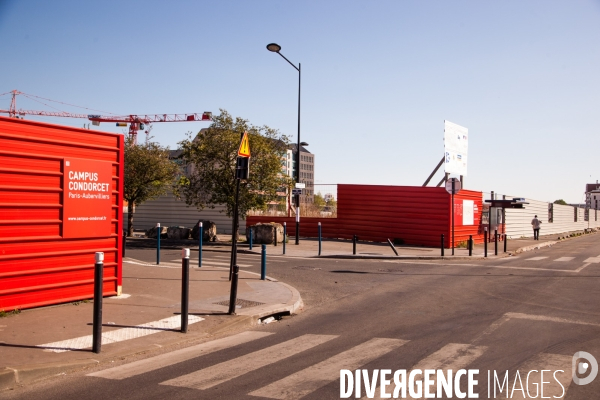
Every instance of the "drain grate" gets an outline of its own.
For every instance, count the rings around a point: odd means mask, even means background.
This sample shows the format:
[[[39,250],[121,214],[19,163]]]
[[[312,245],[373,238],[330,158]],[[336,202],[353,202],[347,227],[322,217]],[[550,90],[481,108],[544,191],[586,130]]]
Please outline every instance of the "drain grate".
[[[321,268],[309,266],[294,266],[296,267],[292,267],[292,269],[305,270],[321,270]]]
[[[239,299],[236,299],[236,306],[242,308],[248,308],[258,306],[266,304],[264,303],[258,302],[241,299],[237,298]],[[225,300],[225,301],[214,303],[213,304],[225,306],[229,306],[230,302],[229,300]]]

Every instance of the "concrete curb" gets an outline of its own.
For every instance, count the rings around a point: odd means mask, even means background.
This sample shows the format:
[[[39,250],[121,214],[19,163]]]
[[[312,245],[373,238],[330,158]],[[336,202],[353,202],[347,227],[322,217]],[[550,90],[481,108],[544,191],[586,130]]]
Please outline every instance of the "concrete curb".
[[[14,367],[7,367],[0,372],[0,390],[5,390],[20,385],[30,384],[41,379],[60,374],[69,372],[74,370],[97,365],[100,361],[93,359],[80,360],[67,362],[29,365]]]
[[[516,249],[514,253],[516,254],[542,248],[544,247],[548,247],[558,243],[560,243],[556,241],[548,241],[537,244],[528,246],[526,246]]]

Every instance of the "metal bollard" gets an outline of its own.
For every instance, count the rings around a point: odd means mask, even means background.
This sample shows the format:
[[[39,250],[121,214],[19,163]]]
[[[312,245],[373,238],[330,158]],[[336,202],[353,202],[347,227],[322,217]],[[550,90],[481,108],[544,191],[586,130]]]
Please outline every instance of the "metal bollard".
[[[123,230],[122,247],[122,258],[125,258],[126,252],[126,243],[127,231],[125,230]]]
[[[353,255],[356,255],[356,249],[357,235],[353,235]]]
[[[237,297],[238,278],[239,272],[239,267],[238,265],[234,265],[232,275],[232,285],[230,295],[230,301],[228,313],[230,315],[234,315],[235,313]]]
[[[201,222],[199,222],[199,253],[198,268],[201,268],[202,266],[202,252],[203,232],[203,223]]]
[[[487,233],[487,228],[488,227],[484,228],[484,257],[487,257],[488,244]]]
[[[182,280],[181,303],[181,333],[187,333],[188,325],[189,294],[189,276],[190,254],[190,249],[184,248],[182,251]]]
[[[321,222],[318,222],[318,256],[321,256],[322,246],[322,229]]]
[[[94,284],[94,293],[93,316],[93,343],[92,352],[99,354],[101,350],[102,332],[102,311],[103,289],[103,270],[104,252],[96,252],[95,255]]]
[[[251,226],[249,229],[249,250],[252,250],[253,248],[253,229]]]
[[[275,226],[273,226],[274,239],[273,240],[275,248],[277,245],[277,227]]]
[[[441,234],[441,255],[443,258],[444,254],[444,234]]]
[[[506,254],[507,250],[507,235],[505,232],[504,237],[504,251]]]
[[[469,256],[472,256],[473,244],[473,238],[471,234],[469,237]]]
[[[498,254],[498,237],[497,228],[494,233],[495,235],[494,241],[495,253],[496,257]]]
[[[283,225],[283,253],[285,256],[286,252],[286,248],[287,234],[287,229],[286,222],[284,222]]]
[[[265,280],[266,278],[266,246],[267,245],[263,244],[260,246],[262,247],[261,254],[261,280]]]
[[[156,264],[159,265],[160,263],[160,238],[161,234],[160,223],[158,223],[156,224],[157,232],[157,247]]]

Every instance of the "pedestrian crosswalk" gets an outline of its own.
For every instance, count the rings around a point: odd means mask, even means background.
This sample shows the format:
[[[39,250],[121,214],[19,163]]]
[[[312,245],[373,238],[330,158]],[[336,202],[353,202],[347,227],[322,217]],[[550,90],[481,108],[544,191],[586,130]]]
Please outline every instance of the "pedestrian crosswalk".
[[[413,381],[406,380],[404,388],[398,390],[394,380],[388,375],[391,382],[385,384],[377,377],[378,369],[365,369],[356,372],[356,376],[364,376],[363,382],[355,386],[351,398],[372,399],[394,398],[393,392],[403,394],[400,398],[423,398],[425,388],[432,393],[443,390],[446,375],[451,376],[459,371],[480,368],[480,360],[488,353],[496,362],[499,354],[488,346],[465,343],[448,343],[441,346],[429,348],[416,361],[410,362],[403,350],[408,343],[416,343],[419,339],[409,340],[394,338],[372,338],[345,347],[345,335],[319,334],[304,334],[293,338],[266,345],[258,350],[245,353],[215,364],[207,363],[204,368],[201,361],[196,363],[198,369],[161,381],[155,381],[162,387],[182,388],[203,391],[220,386],[224,390],[242,376],[264,368],[271,368],[262,376],[273,376],[273,381],[246,388],[245,394],[258,398],[296,400],[315,393],[328,385],[328,392],[342,390],[341,370],[348,370],[352,373],[389,354],[394,354],[392,365],[386,366],[393,373],[395,369],[406,369],[406,376],[416,373]],[[544,396],[555,398],[565,398],[572,381],[572,357],[564,354],[535,353],[517,365],[511,363],[502,371],[490,371],[478,370],[477,380],[481,399],[486,392],[495,394],[492,398],[525,398],[527,391],[539,390],[539,381],[545,381]],[[243,345],[262,339],[276,339],[276,333],[256,331],[249,331],[123,365],[88,374],[89,377],[119,380],[135,377],[217,352],[234,348],[243,352]],[[277,363],[290,359],[295,356],[331,354],[330,348],[336,349],[335,354],[308,367],[304,364],[301,368],[282,377],[278,372]],[[443,377],[438,373],[425,378],[426,370],[442,371]],[[463,375],[462,390],[467,390],[464,386],[466,375]],[[540,371],[546,371],[546,375],[540,377]]]

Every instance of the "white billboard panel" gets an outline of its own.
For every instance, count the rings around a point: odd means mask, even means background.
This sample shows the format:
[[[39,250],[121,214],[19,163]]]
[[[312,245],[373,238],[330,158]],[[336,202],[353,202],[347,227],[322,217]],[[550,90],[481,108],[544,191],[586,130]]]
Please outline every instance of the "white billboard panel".
[[[447,173],[465,176],[467,175],[467,163],[468,141],[468,129],[448,121],[444,121],[444,136],[445,172]]]

